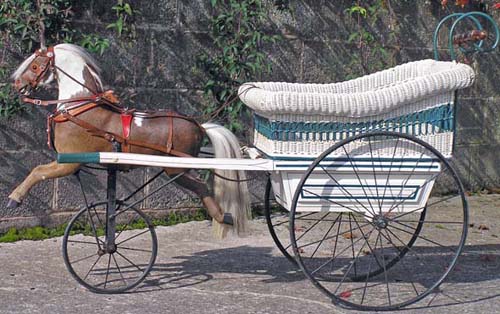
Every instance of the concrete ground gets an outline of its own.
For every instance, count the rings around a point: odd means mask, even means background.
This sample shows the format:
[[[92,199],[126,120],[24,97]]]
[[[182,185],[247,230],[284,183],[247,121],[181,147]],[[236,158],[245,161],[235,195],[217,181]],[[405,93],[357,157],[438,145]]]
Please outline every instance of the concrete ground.
[[[251,233],[246,237],[216,241],[212,238],[209,222],[192,222],[171,227],[157,227],[159,251],[154,269],[145,282],[129,293],[114,295],[101,295],[90,292],[83,288],[73,279],[65,268],[61,252],[62,239],[58,238],[41,241],[22,241],[11,244],[0,244],[0,313],[216,313],[357,313],[336,307],[280,254],[268,233],[263,219],[257,219],[251,222]],[[500,195],[470,196],[471,226],[466,249],[457,267],[438,292],[399,312],[404,313],[500,313]]]

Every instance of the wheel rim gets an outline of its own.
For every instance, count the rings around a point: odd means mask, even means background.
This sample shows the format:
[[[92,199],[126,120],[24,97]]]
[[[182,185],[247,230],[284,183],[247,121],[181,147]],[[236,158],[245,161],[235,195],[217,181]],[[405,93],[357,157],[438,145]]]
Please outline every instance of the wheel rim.
[[[81,284],[92,291],[100,293],[117,293],[126,291],[138,285],[147,275],[153,267],[157,253],[157,240],[155,231],[148,219],[141,211],[133,207],[116,215],[117,223],[115,236],[116,240],[115,248],[106,248],[105,231],[105,210],[106,202],[101,202],[83,209],[71,220],[66,229],[63,241],[63,257],[67,268],[73,277]]]
[[[280,251],[293,265],[298,265],[293,256],[293,249],[290,241],[289,232],[285,232],[284,228],[288,228],[290,219],[289,213],[278,204],[276,202],[276,206],[279,206],[279,210],[284,214],[275,217],[272,210],[271,205],[271,192],[272,186],[270,180],[268,180],[266,185],[265,198],[265,206],[264,211],[267,225],[271,236],[277,247]]]
[[[367,134],[361,134],[343,141],[327,150],[312,163],[300,182],[294,197],[291,210],[290,231],[291,241],[298,264],[310,280],[335,303],[345,307],[367,310],[387,310],[396,309],[418,301],[433,291],[444,279],[453,268],[465,242],[468,218],[468,210],[462,185],[457,175],[446,159],[436,150],[424,142],[412,136],[390,132],[374,132]],[[340,208],[343,212],[319,212],[314,215],[309,223],[298,222],[296,218],[302,205],[311,195],[334,208]],[[424,195],[426,190],[434,187],[434,179],[446,185],[448,194],[440,195],[435,194],[422,206],[411,210],[412,195]],[[343,166],[350,168],[357,185],[347,182],[341,171]],[[318,187],[314,185],[318,172],[327,177],[329,184]],[[384,141],[394,143],[388,155],[376,147]],[[422,164],[431,169],[427,179],[418,181]],[[412,166],[407,169],[402,160],[413,160]],[[408,191],[414,182],[421,182],[412,193]],[[391,164],[388,170],[381,166],[386,162]],[[391,172],[392,165],[398,165],[398,169]],[[368,160],[363,165],[362,157]],[[399,194],[393,190],[399,188]],[[399,181],[399,186],[392,184]]]

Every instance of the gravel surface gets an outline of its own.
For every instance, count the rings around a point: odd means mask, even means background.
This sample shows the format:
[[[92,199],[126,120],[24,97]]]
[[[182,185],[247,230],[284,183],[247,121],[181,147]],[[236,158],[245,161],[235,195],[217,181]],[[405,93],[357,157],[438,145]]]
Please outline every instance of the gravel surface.
[[[129,293],[113,295],[101,295],[90,292],[80,286],[66,270],[61,253],[62,238],[39,241],[22,241],[10,244],[0,244],[0,313],[212,313],[356,313],[335,306],[297,270],[275,247],[263,219],[256,219],[251,222],[251,231],[247,236],[219,241],[212,238],[209,222],[192,222],[169,227],[160,227],[156,229],[159,244],[157,260],[152,272],[143,283]],[[471,222],[466,248],[456,268],[438,292],[399,312],[404,313],[489,313],[500,312],[500,253],[500,195],[470,196]]]

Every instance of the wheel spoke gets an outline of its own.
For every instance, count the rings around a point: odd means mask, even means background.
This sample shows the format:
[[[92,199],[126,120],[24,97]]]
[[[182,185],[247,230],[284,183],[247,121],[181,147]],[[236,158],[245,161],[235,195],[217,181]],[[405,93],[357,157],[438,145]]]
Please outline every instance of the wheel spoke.
[[[128,221],[127,223],[123,225],[123,227],[118,233],[115,238],[115,242],[120,236],[134,220],[136,220],[138,216],[139,215],[135,213]]]
[[[337,230],[337,235],[335,239],[333,252],[332,253],[332,258],[336,257],[335,256],[338,242],[338,235],[339,235],[342,222],[342,219],[343,213],[340,213],[340,218]],[[331,273],[333,271],[333,267],[334,263],[332,263],[330,269]]]
[[[73,264],[75,264],[88,259],[94,256],[95,256],[99,255],[97,253],[93,253],[93,254],[86,256],[75,261],[70,262]]]
[[[401,222],[418,223],[428,223],[445,224],[458,224],[462,225],[463,223],[464,222],[452,221],[437,221],[419,220],[401,220],[399,219],[396,221]]]
[[[376,191],[378,205],[379,207],[379,214],[381,214],[382,208],[381,204],[380,199],[378,188],[378,183],[375,169],[373,152],[371,143],[371,139],[372,138],[368,137],[368,141],[371,158],[372,166],[372,171],[374,179],[374,183]],[[379,163],[379,166],[381,166],[381,163]]]
[[[404,183],[402,184],[400,192],[398,193],[398,197],[401,197],[403,192],[406,187],[406,186],[410,179],[413,175],[421,160],[424,155],[424,152],[422,152],[419,157],[412,170],[408,177],[406,179]],[[431,163],[429,167],[433,166],[432,165],[432,163]],[[391,210],[392,208],[394,206],[391,206]]]
[[[99,249],[100,250],[102,249],[100,243],[100,239],[98,238],[97,229],[96,229],[92,218],[91,213],[88,207],[87,208],[87,214],[88,214],[87,218],[94,234],[95,239]],[[95,208],[93,208],[94,210],[95,212]]]
[[[340,217],[340,214],[334,221],[333,225],[332,223],[331,225],[327,232],[325,233],[321,241],[322,242],[319,242],[311,256],[308,258],[312,259],[319,248],[321,246],[332,229],[333,228]]]
[[[365,243],[362,246],[357,253],[356,257],[355,257],[353,262],[351,262],[349,267],[348,268],[339,284],[333,293],[335,295],[336,295],[340,287],[347,277],[347,276],[355,263],[356,263],[361,253],[366,245],[367,241],[365,239]],[[373,227],[368,233],[369,237],[375,229],[375,227]],[[360,238],[359,240],[361,240]]]
[[[353,164],[353,162],[349,154],[345,148],[345,146],[342,146],[343,149],[350,163],[357,178],[359,183],[362,188],[363,192],[364,193],[366,197],[368,202],[371,209],[371,212],[374,216],[376,213],[371,203],[370,198],[366,192],[363,184],[357,170],[356,171],[357,167]]]
[[[400,257],[403,252],[398,248],[392,240],[387,229],[386,230],[387,236],[385,236],[382,232],[381,234],[385,239],[389,241],[389,242],[400,254],[397,258],[396,256],[396,258],[399,263],[400,260],[403,266],[408,275],[412,273],[408,268],[405,263],[404,259],[400,258]],[[410,281],[411,284],[418,298],[419,295],[418,291],[413,281]],[[404,243],[402,244],[404,245],[408,248]]]
[[[127,257],[120,253],[121,252],[116,251],[117,254],[119,255],[129,263],[136,268],[141,272],[143,272],[143,270],[138,266],[127,258]]]
[[[389,178],[391,174],[393,162],[397,149],[397,147],[399,143],[399,138],[398,136],[397,141],[394,150],[390,165],[389,170],[384,188],[381,204],[381,209],[382,211],[386,192],[386,190],[389,182]]]
[[[127,283],[124,277],[123,276],[123,275],[119,266],[114,255],[112,254],[110,254],[113,258],[115,264],[122,280],[125,284],[126,286],[127,284]]]
[[[77,240],[68,240],[67,242],[75,243],[86,244],[96,245],[96,243],[94,242],[85,241]]]
[[[335,179],[324,167],[320,165],[321,169],[327,174],[330,179],[334,181],[334,182],[341,190],[344,196],[349,198],[349,200],[353,200],[369,213],[374,214],[356,198]],[[357,206],[356,205],[356,210],[354,210],[342,204],[337,203],[332,201],[335,204],[341,206],[354,212],[361,213],[363,213],[362,209],[361,212]],[[331,201],[328,197],[327,200]],[[322,196],[316,195],[317,196],[321,197]]]
[[[151,230],[147,229],[143,231],[122,241],[116,244],[116,246],[120,246],[119,245],[128,241],[148,232],[151,232],[149,231]]]
[[[312,275],[321,269],[325,266],[329,264],[330,262],[334,261],[336,257],[341,256],[339,255],[345,252],[352,247],[351,246],[350,244],[349,246],[345,248],[341,251],[335,256],[334,256],[328,260],[323,264],[319,267],[313,271],[311,272],[311,276]],[[357,239],[359,240],[354,241],[353,245],[354,244],[355,244],[362,240],[362,238]],[[373,232],[373,229],[372,230]]]
[[[346,231],[342,232],[334,236],[328,237],[325,239],[323,240],[329,240],[335,238],[336,238],[337,240],[338,236],[350,233],[352,233],[350,229]],[[317,240],[319,241],[315,241],[299,246],[297,246],[298,249],[307,247],[311,245],[315,244],[321,241],[322,240]],[[367,225],[371,225],[371,223],[365,223],[365,224],[361,226],[361,228],[367,226]],[[358,229],[359,228],[353,228],[352,231],[354,231]]]
[[[386,266],[384,249],[383,245],[383,241],[380,241],[380,245],[382,257],[383,264],[384,276],[386,282],[387,294],[389,303],[389,307],[391,304],[391,299],[390,292],[389,283],[387,275],[387,270]],[[381,232],[382,231],[378,230],[378,236],[380,239]]]
[[[354,254],[355,256],[354,250],[353,237],[352,230],[351,213],[348,214],[349,222],[349,227],[351,232],[351,236],[349,237],[351,242],[352,253],[352,257],[354,260]],[[354,275],[357,276],[357,267],[355,263],[354,266]],[[366,242],[368,242],[367,240]]]
[[[84,278],[83,277],[84,282],[86,279],[92,271],[99,261],[103,255],[99,255],[97,259],[93,264],[89,270],[86,274]]]
[[[407,197],[410,198],[415,197],[417,192],[423,188],[423,187],[437,179],[437,177],[438,177],[444,173],[447,169],[445,171],[435,174],[430,178],[425,181],[422,185],[411,194]],[[406,200],[404,197],[403,200],[402,200],[395,205],[391,207],[387,213],[385,214],[389,214],[400,205],[406,201]]]
[[[437,245],[450,251],[454,253],[455,253],[455,251],[449,247],[448,247],[433,240],[431,240],[423,236],[419,235],[417,235],[417,237],[430,243]],[[408,234],[414,234],[408,231],[397,227],[393,225],[392,224],[392,228],[394,228],[400,231],[404,232]],[[410,229],[412,229],[412,227],[406,225],[398,222],[397,221],[393,221],[398,224],[406,227]],[[415,230],[414,228],[413,230]]]
[[[137,251],[151,253],[153,252],[150,250],[140,249],[136,248],[132,248],[128,247],[120,246],[119,249],[129,250],[133,251]]]
[[[392,220],[390,221],[398,219],[405,216],[416,212],[421,211],[432,206],[446,201],[460,196],[461,195],[454,195],[444,199],[434,202],[430,204],[427,204],[424,206],[401,214],[390,219]]]
[[[111,259],[111,254],[109,254],[108,263],[105,279],[104,286],[105,289],[108,281],[108,279],[109,274]]]
[[[380,268],[382,266],[379,261],[375,253],[375,251],[371,246],[367,237],[364,233],[362,229],[363,228],[359,228],[359,224],[356,218],[354,217],[353,217],[356,224],[360,230],[361,233],[363,238],[367,239],[367,244],[369,248],[372,253],[371,253],[374,257],[376,261]],[[376,243],[375,245],[375,250],[376,248]],[[377,239],[378,241],[378,238]]]
[[[305,215],[295,219],[296,220],[309,220],[316,221],[313,219],[303,219],[303,217],[306,217],[314,214],[317,212],[310,212],[312,213],[305,214]],[[276,227],[284,224],[289,223],[289,220],[285,220],[287,221],[278,222],[280,223],[273,224],[273,227]]]
[[[358,210],[355,210],[345,205],[331,200],[327,198],[325,198],[321,196],[320,195],[306,189],[303,189],[303,191],[310,193],[322,199],[324,199],[331,203],[335,205],[337,205],[347,209],[352,212],[356,213],[363,216],[368,219],[371,219],[371,217],[367,215],[363,212]]]

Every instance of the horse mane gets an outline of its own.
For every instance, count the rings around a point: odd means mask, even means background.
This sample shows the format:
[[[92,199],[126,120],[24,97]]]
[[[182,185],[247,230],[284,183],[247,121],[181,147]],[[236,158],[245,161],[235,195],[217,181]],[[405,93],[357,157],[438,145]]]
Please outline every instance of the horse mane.
[[[54,46],[55,52],[60,49],[70,52],[82,58],[89,71],[101,88],[102,90],[103,86],[100,76],[101,72],[100,68],[90,54],[83,48],[79,46],[72,44],[65,43]],[[33,60],[35,58],[35,54],[33,54],[22,63],[14,72],[10,77],[15,80],[19,78]]]
[[[55,50],[60,49],[68,51],[73,53],[77,55],[82,58],[87,65],[98,75],[102,74],[101,73],[101,69],[100,68],[90,54],[83,48],[79,46],[72,44],[66,43],[62,43],[64,44],[59,44],[55,46],[54,47]]]

